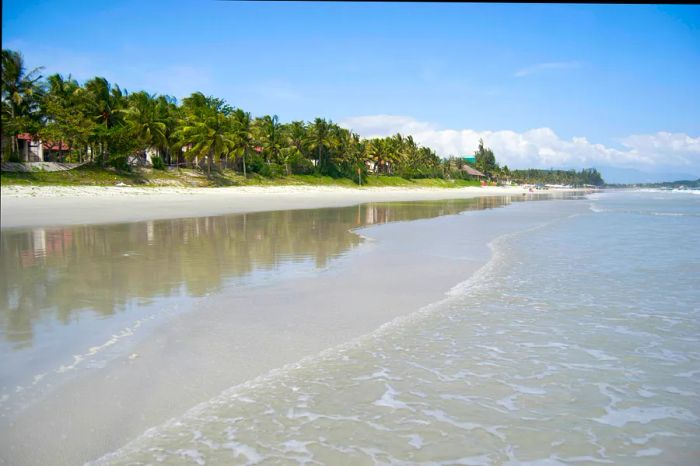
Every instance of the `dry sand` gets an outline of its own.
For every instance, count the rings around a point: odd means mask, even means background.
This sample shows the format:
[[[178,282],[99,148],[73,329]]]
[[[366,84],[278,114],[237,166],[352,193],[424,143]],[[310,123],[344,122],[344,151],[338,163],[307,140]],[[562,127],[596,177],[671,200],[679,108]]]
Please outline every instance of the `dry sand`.
[[[516,187],[420,188],[354,188],[310,186],[200,188],[156,188],[116,187],[2,186],[0,192],[2,204],[1,221],[2,228],[7,228],[108,223],[218,215],[246,212],[347,206],[365,202],[430,200],[468,198],[481,196],[520,195],[528,192],[526,188]]]

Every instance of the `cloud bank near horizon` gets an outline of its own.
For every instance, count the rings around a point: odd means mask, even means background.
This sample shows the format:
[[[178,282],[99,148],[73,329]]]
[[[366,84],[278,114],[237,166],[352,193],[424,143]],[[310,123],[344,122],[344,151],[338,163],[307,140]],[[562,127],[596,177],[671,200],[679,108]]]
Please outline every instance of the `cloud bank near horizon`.
[[[611,167],[648,171],[659,170],[688,172],[700,177],[700,137],[693,137],[683,133],[659,132],[651,134],[630,135],[619,140],[620,147],[616,148],[593,142],[584,137],[561,138],[551,128],[545,127],[519,132],[510,130],[480,131],[469,129],[441,129],[432,123],[420,121],[408,116],[388,115],[369,115],[346,118],[338,123],[342,126],[351,129],[364,137],[383,137],[398,133],[412,136],[419,144],[433,148],[441,156],[472,154],[478,146],[479,139],[483,139],[485,144],[493,149],[499,163],[507,165],[511,168],[570,168]]]

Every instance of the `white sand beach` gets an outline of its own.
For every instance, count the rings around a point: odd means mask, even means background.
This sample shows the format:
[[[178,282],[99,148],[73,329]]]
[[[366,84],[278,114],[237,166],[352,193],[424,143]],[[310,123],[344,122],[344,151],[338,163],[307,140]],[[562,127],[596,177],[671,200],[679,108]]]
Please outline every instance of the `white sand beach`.
[[[445,199],[464,199],[482,196],[523,195],[530,194],[527,188],[517,186],[509,187],[478,187],[446,189],[438,188],[364,188],[354,189],[339,187],[300,186],[200,188],[186,188],[156,187],[151,188],[86,186],[82,187],[40,186],[3,186],[0,191],[2,206],[1,220],[3,228],[109,223],[170,218],[194,217],[246,212],[345,206],[366,202],[434,200]]]

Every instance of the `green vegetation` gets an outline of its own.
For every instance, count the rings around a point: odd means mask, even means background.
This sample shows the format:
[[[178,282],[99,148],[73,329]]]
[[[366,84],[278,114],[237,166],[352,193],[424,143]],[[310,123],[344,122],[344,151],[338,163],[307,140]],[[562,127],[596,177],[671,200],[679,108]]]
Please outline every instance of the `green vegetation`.
[[[351,131],[321,118],[308,122],[281,123],[277,116],[252,117],[248,112],[234,108],[221,99],[196,93],[178,103],[173,97],[152,95],[146,92],[128,93],[100,76],[81,84],[72,78],[55,74],[42,81],[38,70],[25,71],[22,57],[17,51],[2,50],[2,101],[3,161],[17,161],[24,157],[19,144],[29,135],[67,150],[54,150],[51,157],[60,162],[91,163],[91,168],[72,174],[3,174],[2,183],[83,183],[92,178],[95,184],[111,182],[177,182],[183,173],[143,173],[133,169],[135,165],[143,165],[149,155],[155,169],[170,167],[197,168],[207,171],[208,184],[259,184],[264,177],[274,180],[275,184],[304,180],[317,184],[325,177],[366,185],[462,185],[472,177],[446,163],[431,149],[419,146],[413,139],[399,134],[385,138],[363,139]],[[419,182],[407,180],[438,179],[443,181]]]
[[[88,184],[199,185],[290,184],[331,184],[379,186],[436,186],[445,187],[475,185],[477,177],[460,158],[441,159],[432,149],[418,145],[411,136],[396,135],[382,138],[361,139],[359,135],[320,117],[310,122],[296,121],[281,123],[276,115],[256,117],[217,98],[197,92],[179,102],[170,96],[148,94],[144,91],[128,93],[100,76],[81,84],[73,78],[55,74],[42,81],[39,69],[26,71],[20,52],[2,50],[2,161],[26,161],[28,138],[44,141],[45,152],[52,161],[88,164],[78,171],[54,173],[2,173],[2,184]],[[499,167],[493,152],[480,141],[473,168],[495,181],[533,181],[533,171],[511,173],[507,166]],[[589,172],[540,172],[535,181],[548,182],[602,184],[600,177],[592,181]],[[135,167],[150,165],[156,170]]]
[[[532,184],[559,184],[575,186],[588,185],[602,186],[604,182],[599,172],[595,169],[584,169],[579,171],[571,170],[547,170],[529,169],[527,170],[514,170],[510,172],[513,179],[523,183]]]
[[[612,184],[607,186],[614,187],[619,187],[623,188],[630,187],[642,187],[646,188],[669,189],[700,189],[700,178],[695,180],[681,180],[669,182],[650,183],[632,184]]]
[[[127,170],[119,170],[112,167],[101,168],[97,165],[84,165],[73,170],[57,172],[40,171],[28,172],[0,172],[0,184],[4,186],[13,185],[47,185],[76,186],[87,185],[110,186],[121,183],[128,185],[145,187],[154,186],[197,187],[230,186],[300,185],[358,187],[354,181],[346,178],[334,178],[326,175],[314,174],[303,175],[299,174],[284,175],[276,177],[267,177],[254,173],[244,177],[241,173],[231,169],[215,170],[209,177],[200,170],[187,168],[166,170],[142,168]],[[363,180],[363,186],[372,187],[426,187],[455,188],[480,185],[478,181],[457,179],[424,178],[411,180],[396,176],[382,175],[368,175]]]

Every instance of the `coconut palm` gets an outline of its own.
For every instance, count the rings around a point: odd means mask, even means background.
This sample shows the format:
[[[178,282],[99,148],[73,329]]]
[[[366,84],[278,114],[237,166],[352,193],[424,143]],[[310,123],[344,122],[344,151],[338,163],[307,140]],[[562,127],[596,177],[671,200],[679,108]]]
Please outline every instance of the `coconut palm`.
[[[338,129],[337,140],[338,146],[337,148],[339,156],[337,162],[342,168],[341,172],[354,179],[356,176],[359,183],[362,184],[362,175],[366,172],[365,155],[362,143],[358,134],[352,132],[346,129]]]
[[[222,112],[214,108],[211,108],[206,111],[192,116],[185,121],[181,129],[181,139],[192,146],[187,152],[189,157],[201,157],[207,159],[207,172],[210,177],[211,169],[215,157],[221,159],[233,149],[234,145],[232,122],[230,118]]]
[[[166,126],[165,122],[161,120],[154,96],[152,96],[145,92],[139,92],[129,96],[128,100],[129,104],[128,108],[124,111],[124,119],[130,130],[137,142],[137,150],[142,151],[150,147],[162,147],[166,145]]]
[[[80,84],[69,75],[66,79],[58,73],[47,77],[47,88],[42,100],[42,112],[45,118],[45,124],[39,131],[40,137],[45,140],[56,142],[60,148],[65,141],[71,150],[77,147],[86,147],[95,123],[91,121],[85,111],[84,101],[79,96]],[[81,150],[81,160],[84,152]]]
[[[161,156],[165,155],[166,164],[172,164],[172,154],[175,153],[176,157],[180,154],[181,148],[177,134],[180,109],[175,98],[167,95],[159,95],[155,104],[155,110],[158,120],[165,125],[164,136],[163,140],[155,144]]]
[[[190,146],[186,154],[190,160],[202,158],[207,159],[207,171],[211,176],[211,167],[215,158],[221,159],[229,154],[233,147],[233,121],[229,116],[233,110],[226,104],[224,100],[205,95],[198,92],[184,99],[182,109],[183,117],[180,121],[179,138],[181,144]]]
[[[305,144],[308,138],[307,131],[304,122],[300,121],[295,121],[283,126],[283,138],[284,146],[281,152],[281,158],[287,174],[291,174],[291,169],[290,165],[293,160],[301,160],[305,158]]]
[[[42,94],[42,87],[40,81],[42,77],[39,73],[42,68],[37,68],[27,71],[22,55],[18,52],[10,50],[2,50],[2,56],[1,60],[2,72],[0,96],[2,111],[2,132],[11,137],[11,150],[12,154],[18,154],[17,134],[24,132],[34,133],[38,126],[39,112],[39,105]]]
[[[332,145],[332,137],[329,124],[325,119],[317,118],[310,125],[308,135],[308,144],[309,149],[317,153],[316,161],[317,169],[322,171],[325,167],[325,161],[323,155]]]
[[[95,77],[85,83],[84,89],[92,96],[94,108],[94,117],[97,122],[108,128],[114,127],[117,124],[122,122],[123,110],[125,106],[124,93],[119,86],[110,84],[105,78],[99,77]]]
[[[304,146],[308,137],[306,127],[302,121],[293,121],[285,126],[284,129],[285,137],[287,146],[295,148],[297,152],[303,155],[304,153]]]
[[[242,161],[243,175],[247,178],[246,160],[249,153],[254,146],[252,121],[251,114],[240,109],[237,109],[231,114],[233,131],[233,142],[232,151],[236,157],[241,157]]]
[[[260,142],[265,156],[266,162],[274,161],[277,162],[281,161],[281,151],[284,146],[282,138],[282,131],[277,115],[271,116],[267,115],[257,121],[258,135],[258,139]]]
[[[373,165],[373,169],[375,173],[380,173],[384,166],[384,153],[385,151],[383,141],[384,140],[377,138],[369,140],[365,142],[365,158],[370,161],[371,161]]]
[[[88,97],[91,116],[97,124],[94,131],[93,137],[93,141],[98,147],[100,155],[100,163],[104,164],[106,158],[115,144],[118,134],[118,129],[122,124],[126,105],[124,93],[118,85],[111,85],[105,78],[99,77],[95,77],[85,83],[84,90]]]

